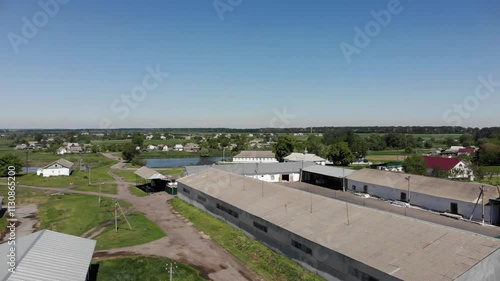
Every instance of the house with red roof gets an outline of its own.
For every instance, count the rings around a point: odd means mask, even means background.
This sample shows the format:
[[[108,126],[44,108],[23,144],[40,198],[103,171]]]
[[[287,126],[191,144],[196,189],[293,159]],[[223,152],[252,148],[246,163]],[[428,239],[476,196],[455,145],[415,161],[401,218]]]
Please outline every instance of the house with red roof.
[[[422,156],[426,166],[428,175],[432,175],[438,169],[444,172],[448,173],[448,178],[453,179],[467,178],[473,181],[474,179],[473,172],[464,161],[458,158],[435,157],[429,156]]]
[[[474,154],[475,152],[474,148],[462,148],[458,150],[457,154],[458,156],[463,155],[469,156]]]

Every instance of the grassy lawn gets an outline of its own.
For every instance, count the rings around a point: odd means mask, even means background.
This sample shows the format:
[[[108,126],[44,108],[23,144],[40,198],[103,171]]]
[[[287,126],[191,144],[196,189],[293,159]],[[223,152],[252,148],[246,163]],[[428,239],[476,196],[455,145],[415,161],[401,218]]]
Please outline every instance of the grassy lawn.
[[[272,251],[265,246],[255,240],[249,239],[240,231],[234,229],[223,222],[186,203],[176,197],[169,201],[173,208],[195,225],[199,229],[209,235],[214,241],[240,260],[243,264],[252,270],[259,276],[265,280],[273,281],[276,280],[323,280],[322,278],[310,272],[291,260],[283,256]]]
[[[400,155],[401,156],[393,155],[369,155],[364,158],[367,160],[373,162],[380,162],[399,161],[405,161],[403,160],[407,157],[406,156]]]
[[[135,183],[136,181],[136,175],[133,173],[136,171],[132,170],[112,170],[111,172],[116,175],[122,178],[123,178],[124,181]]]
[[[16,205],[32,204],[36,204],[45,202],[49,199],[48,195],[54,192],[50,191],[43,191],[29,188],[17,187],[16,190]],[[0,196],[4,196],[4,203],[6,206],[7,202],[8,191],[8,187],[4,185],[0,185]]]
[[[18,176],[18,181],[20,185],[38,186],[47,187],[66,187],[72,184],[77,186],[82,185],[88,185],[89,181],[89,171],[82,171],[76,170],[69,176],[48,177],[38,176],[34,173],[30,173],[26,175]],[[94,168],[90,170],[90,178],[92,184],[97,185],[100,179],[105,182],[108,181],[114,181],[114,179],[108,174],[109,166],[102,166],[104,167]]]
[[[79,186],[72,189],[75,190],[82,191],[97,192],[98,194],[100,187],[99,189],[99,184],[94,184],[96,185],[90,185]],[[102,193],[113,194],[117,194],[117,186],[114,184],[102,184],[101,191]]]
[[[480,169],[485,172],[488,173],[496,173],[500,174],[500,166],[481,166]]]
[[[93,140],[92,139],[91,144],[100,145],[105,145],[118,144],[122,144],[129,143],[132,141],[130,140]]]
[[[51,196],[46,202],[39,205],[39,216],[41,223],[40,229],[47,229],[73,235],[79,236],[88,231],[96,227],[100,227],[105,228],[103,232],[96,237],[97,243],[96,249],[108,249],[114,247],[121,247],[141,244],[156,240],[164,236],[164,232],[155,224],[147,219],[142,214],[126,212],[131,205],[120,200],[120,204],[126,214],[132,226],[132,230],[129,229],[123,217],[119,217],[119,232],[114,232],[114,205],[112,200],[108,198],[103,198],[101,207],[98,206],[98,197],[94,196],[74,194],[69,195]]]
[[[169,274],[165,266],[173,261],[167,258],[147,257],[129,257],[127,258],[119,258],[102,260],[96,261],[99,265],[98,281],[113,281],[136,280],[160,281],[169,280]],[[207,280],[200,277],[197,270],[187,265],[175,262],[176,268],[173,272],[173,280],[194,281],[198,281]]]
[[[80,160],[93,168],[111,165],[117,163],[99,154],[90,153],[58,155],[54,153],[41,152],[37,152],[29,151],[28,159],[30,167],[42,167],[52,162],[61,158],[65,159],[71,162],[75,163],[75,170],[78,170],[79,166]],[[25,163],[26,157],[26,151],[17,151],[13,150],[12,152],[21,158],[23,164]]]
[[[139,197],[147,196],[148,194],[148,193],[143,191],[143,190],[140,189],[135,186],[129,186],[129,188],[128,188],[131,194]]]

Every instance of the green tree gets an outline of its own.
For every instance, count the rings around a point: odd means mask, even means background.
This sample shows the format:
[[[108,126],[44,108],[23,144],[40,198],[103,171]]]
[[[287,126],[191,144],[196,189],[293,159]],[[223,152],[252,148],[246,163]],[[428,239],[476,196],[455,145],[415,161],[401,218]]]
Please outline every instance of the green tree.
[[[1,175],[5,175],[9,172],[9,167],[13,166],[15,169],[13,170],[17,173],[19,173],[20,172],[23,166],[23,165],[20,158],[14,154],[13,153],[10,153],[0,156],[0,173]]]
[[[41,141],[44,137],[44,135],[40,133],[36,133],[34,137],[34,140],[38,142],[42,142]]]
[[[337,143],[329,146],[328,153],[328,158],[336,165],[347,166],[354,161],[354,155],[350,149],[347,143],[348,142],[339,142]]]
[[[210,155],[210,153],[208,149],[206,148],[201,148],[199,152],[201,157],[209,157]]]
[[[140,151],[136,149],[136,145],[132,143],[128,143],[130,144],[127,144],[123,147],[122,154],[123,159],[127,161],[132,161],[132,159],[140,154]]]
[[[472,145],[474,142],[473,136],[469,134],[464,134],[460,136],[459,141],[460,142],[462,146],[468,147]]]
[[[294,151],[295,145],[295,138],[291,136],[287,135],[282,135],[284,136],[279,136],[276,143],[274,147],[275,151],[275,155],[276,159],[280,162],[283,162],[285,157],[292,153]]]
[[[406,173],[418,175],[425,175],[426,173],[426,168],[425,163],[423,158],[415,155],[416,156],[410,156],[405,159],[403,165],[403,169]]]
[[[134,135],[131,142],[135,145],[134,150],[135,148],[135,147],[140,146],[138,147],[142,147],[142,146],[144,142],[144,137],[142,135],[138,134]]]
[[[444,170],[437,166],[436,166],[432,168],[431,176],[433,177],[440,178],[448,178],[450,174],[450,173]]]

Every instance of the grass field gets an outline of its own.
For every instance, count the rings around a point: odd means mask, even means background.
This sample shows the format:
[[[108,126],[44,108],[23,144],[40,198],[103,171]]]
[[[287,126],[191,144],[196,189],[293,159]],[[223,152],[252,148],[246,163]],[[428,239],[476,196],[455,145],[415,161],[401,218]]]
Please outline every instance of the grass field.
[[[149,194],[140,189],[135,186],[129,186],[129,188],[128,188],[131,194],[139,197],[147,196]]]
[[[195,225],[199,229],[210,236],[216,243],[220,245],[263,279],[271,281],[280,280],[324,280],[320,277],[313,274],[291,260],[270,250],[265,246],[255,240],[249,239],[240,231],[234,229],[223,222],[186,203],[176,197],[169,201],[173,208]]]
[[[135,183],[136,181],[136,175],[133,173],[136,171],[132,170],[112,170],[111,172],[116,175],[120,177],[125,181]]]
[[[167,258],[147,257],[129,257],[127,258],[119,258],[102,260],[96,261],[100,265],[99,268],[98,281],[118,281],[137,280],[160,281],[169,280],[169,274],[165,267],[173,261]],[[195,269],[187,265],[175,262],[176,267],[173,274],[173,280],[194,281],[199,281],[206,280],[199,276],[199,272]]]
[[[112,200],[108,198],[103,198],[101,207],[98,206],[98,197],[94,196],[74,194],[66,195],[51,196],[48,200],[38,206],[41,224],[40,229],[47,229],[73,235],[79,236],[88,231],[96,227],[101,228],[105,228],[103,232],[96,237],[97,243],[96,249],[107,249],[115,247],[121,247],[141,244],[156,240],[165,235],[161,229],[152,222],[147,219],[141,214],[126,210],[131,206],[127,202],[119,201],[121,206],[127,214],[129,220],[133,228],[131,231],[122,217],[119,218],[119,232],[114,232],[114,205]]]
[[[100,189],[99,184],[94,184],[96,185],[90,185],[79,186],[72,189],[74,190],[83,191],[96,192],[98,193]],[[102,184],[101,188],[101,192],[103,193],[112,194],[117,194],[117,186],[114,184]]]
[[[55,192],[50,191],[46,191],[38,190],[30,188],[17,187],[15,191],[16,191],[16,205],[31,204],[36,204],[45,202],[49,199],[48,195]],[[7,204],[7,197],[8,187],[4,185],[0,185],[0,196],[4,196],[4,204]]]
[[[480,169],[485,172],[488,173],[495,173],[500,174],[500,166],[481,166]]]
[[[91,166],[92,168],[96,167],[100,167],[114,164],[116,162],[109,159],[99,154],[90,153],[58,155],[54,153],[41,152],[37,152],[29,151],[28,155],[29,165],[31,167],[42,167],[52,162],[61,158],[65,159],[75,164],[75,169],[79,168],[80,159],[84,163]],[[13,149],[12,153],[13,153],[21,158],[23,164],[25,164],[27,150],[23,151],[14,151]]]
[[[74,171],[70,176],[66,176],[48,177],[38,176],[34,173],[30,173],[26,175],[22,175],[17,178],[20,185],[38,186],[47,187],[56,187],[58,188],[63,187],[74,186],[89,185],[89,174],[90,176],[91,184],[96,185],[99,183],[100,178],[103,182],[114,181],[114,179],[108,174],[109,166],[102,166],[104,167],[95,168],[90,170],[90,175],[88,171]]]

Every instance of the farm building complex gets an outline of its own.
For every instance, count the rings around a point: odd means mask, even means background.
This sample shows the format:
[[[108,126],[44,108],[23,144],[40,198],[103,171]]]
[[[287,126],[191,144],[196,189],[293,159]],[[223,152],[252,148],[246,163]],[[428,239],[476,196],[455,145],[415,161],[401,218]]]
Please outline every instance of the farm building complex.
[[[251,179],[216,169],[206,169],[179,180],[179,198],[240,229],[275,250],[287,256],[329,280],[381,280],[500,280],[500,240],[456,229],[355,205],[275,184]]]

